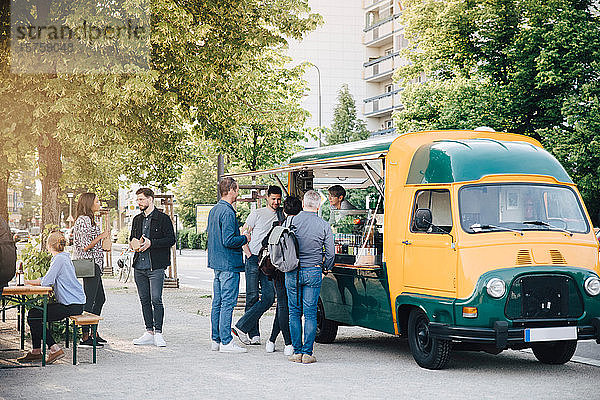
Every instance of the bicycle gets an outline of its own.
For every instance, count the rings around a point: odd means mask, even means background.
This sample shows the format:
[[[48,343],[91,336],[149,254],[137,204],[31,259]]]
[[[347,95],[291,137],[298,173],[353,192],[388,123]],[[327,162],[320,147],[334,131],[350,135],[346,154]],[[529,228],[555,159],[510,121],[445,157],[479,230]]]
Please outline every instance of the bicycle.
[[[120,253],[117,260],[117,273],[119,281],[125,283],[129,280],[131,273],[132,268],[133,258],[134,251],[128,248],[124,248]]]

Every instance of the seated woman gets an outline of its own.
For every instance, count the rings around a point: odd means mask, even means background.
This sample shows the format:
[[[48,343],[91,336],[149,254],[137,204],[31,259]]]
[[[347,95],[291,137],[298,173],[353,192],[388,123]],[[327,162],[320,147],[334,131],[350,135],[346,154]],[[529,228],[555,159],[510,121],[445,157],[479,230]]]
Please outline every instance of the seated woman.
[[[64,252],[66,240],[61,232],[52,232],[47,239],[47,249],[52,255],[51,265],[45,276],[40,279],[26,281],[26,284],[34,285],[51,286],[58,302],[47,305],[47,322],[61,320],[72,315],[78,315],[82,313],[86,299],[82,286],[76,277],[74,266],[68,253]],[[46,329],[46,341],[49,348],[49,352],[46,363],[50,364],[63,357],[65,353],[54,340],[48,327],[42,327],[43,313],[38,309],[31,309],[28,314],[27,322],[30,327],[32,342],[32,350],[16,360],[20,362],[29,362],[42,360],[42,351],[41,346],[43,333],[42,329]]]

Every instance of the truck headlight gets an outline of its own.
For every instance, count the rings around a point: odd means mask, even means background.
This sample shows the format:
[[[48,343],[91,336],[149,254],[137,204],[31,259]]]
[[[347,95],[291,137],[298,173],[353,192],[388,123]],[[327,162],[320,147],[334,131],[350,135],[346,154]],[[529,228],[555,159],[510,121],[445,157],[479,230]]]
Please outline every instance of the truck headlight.
[[[597,277],[589,277],[585,280],[584,285],[585,291],[591,296],[595,296],[599,294],[600,294],[600,279]]]
[[[492,278],[486,283],[487,292],[491,297],[496,298],[500,298],[505,295],[506,289],[506,285],[504,281],[498,278]]]

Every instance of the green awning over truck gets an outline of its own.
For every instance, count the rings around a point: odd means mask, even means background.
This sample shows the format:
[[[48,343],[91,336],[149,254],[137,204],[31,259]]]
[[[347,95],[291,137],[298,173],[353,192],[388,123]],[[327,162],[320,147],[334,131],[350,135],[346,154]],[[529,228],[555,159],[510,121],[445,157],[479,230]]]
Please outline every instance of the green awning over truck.
[[[375,153],[387,153],[391,144],[399,135],[388,135],[365,140],[330,146],[304,150],[292,156],[289,161],[289,165],[307,162],[330,160],[336,158],[342,158]]]

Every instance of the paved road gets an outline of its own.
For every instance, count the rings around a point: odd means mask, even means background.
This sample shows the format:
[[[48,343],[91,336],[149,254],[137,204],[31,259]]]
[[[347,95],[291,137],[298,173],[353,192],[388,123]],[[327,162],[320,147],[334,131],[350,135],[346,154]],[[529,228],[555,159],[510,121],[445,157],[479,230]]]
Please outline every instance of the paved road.
[[[201,250],[187,250],[177,251],[178,273],[181,286],[196,289],[200,289],[209,293],[212,292],[212,279],[213,275],[212,270],[207,268],[207,259],[206,252]],[[588,364],[600,366],[600,345],[591,339],[590,341],[580,341],[574,359]],[[115,244],[113,247],[113,262],[116,263],[118,254],[126,245]],[[240,292],[245,292],[245,287],[244,274],[242,274],[240,285]]]
[[[207,255],[206,251],[185,249],[177,252],[177,262],[178,276],[181,286],[212,291],[213,275],[213,271],[207,267]],[[127,246],[116,243],[113,247],[113,263],[116,271],[116,261],[121,250]],[[241,274],[240,287],[240,291],[245,293],[245,285],[244,274]]]
[[[598,367],[572,362],[559,366],[541,365],[530,353],[507,351],[497,356],[481,353],[455,352],[446,370],[432,371],[419,368],[413,360],[405,340],[361,328],[341,327],[335,343],[315,346],[316,363],[311,365],[291,363],[283,356],[281,337],[277,343],[278,352],[267,354],[262,346],[248,346],[248,354],[234,355],[210,351],[209,299],[205,290],[186,287],[178,290],[165,290],[165,336],[168,344],[166,348],[132,345],[131,339],[138,336],[143,328],[139,302],[133,284],[124,285],[106,277],[107,302],[103,311],[104,320],[100,327],[101,333],[110,343],[98,353],[98,365],[90,364],[90,349],[79,349],[79,366],[70,365],[70,349],[65,358],[45,368],[0,369],[0,399],[202,399],[298,399],[312,398],[335,399],[472,399],[590,399],[597,398]],[[263,338],[267,336],[273,317],[271,311],[260,325]]]

